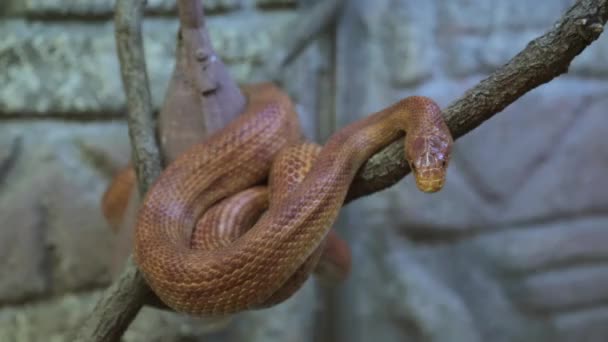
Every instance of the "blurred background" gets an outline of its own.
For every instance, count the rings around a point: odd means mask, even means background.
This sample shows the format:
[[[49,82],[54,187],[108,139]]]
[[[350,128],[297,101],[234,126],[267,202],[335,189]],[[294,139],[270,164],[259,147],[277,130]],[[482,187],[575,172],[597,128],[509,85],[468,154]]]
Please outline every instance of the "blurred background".
[[[345,284],[329,288],[310,280],[295,297],[275,308],[241,314],[220,327],[212,327],[196,318],[145,308],[122,339],[126,341],[465,341],[608,341],[608,142],[608,37],[606,33],[573,62],[568,73],[531,92],[457,142],[444,191],[431,195],[418,193],[410,176],[387,190],[351,204],[341,212],[339,231],[351,243],[354,270]],[[101,290],[109,284],[114,239],[99,209],[99,200],[113,173],[129,161],[130,150],[124,113],[125,103],[115,49],[111,0],[4,0],[0,5],[0,341],[69,341],[67,335],[91,310]],[[315,40],[282,75],[284,85],[299,104],[308,136],[322,142],[336,129],[411,94],[427,95],[444,107],[527,45],[528,41],[549,29],[574,0],[450,0],[347,0],[335,25]],[[208,0],[204,2],[213,44],[239,83],[259,81],[262,62],[282,48],[299,13],[315,0]],[[155,107],[160,108],[173,67],[177,24],[173,0],[149,0],[144,27],[146,56]]]

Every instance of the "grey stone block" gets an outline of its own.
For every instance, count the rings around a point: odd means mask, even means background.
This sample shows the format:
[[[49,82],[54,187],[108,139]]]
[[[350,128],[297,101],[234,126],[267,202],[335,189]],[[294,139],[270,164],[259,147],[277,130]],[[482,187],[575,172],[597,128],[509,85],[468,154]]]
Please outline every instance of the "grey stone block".
[[[81,116],[99,116],[116,115],[124,109],[124,98],[115,49],[114,31],[111,23],[42,23],[10,20],[0,23],[0,31],[8,33],[0,44],[0,83],[4,85],[0,91],[0,114],[21,114],[46,116],[57,114],[65,114]],[[253,69],[263,60],[265,53],[286,33],[286,26],[295,15],[287,12],[266,15],[232,16],[210,20],[209,26],[214,45],[225,62],[232,65],[231,72],[240,82],[252,78]],[[153,19],[144,22],[145,46],[154,107],[158,108],[163,99],[168,80],[172,70],[177,22],[171,19]]]
[[[524,0],[504,1],[498,1],[484,0],[480,1],[458,0],[440,3],[439,12],[440,31],[447,33],[470,32],[487,33],[492,31],[509,29],[518,30],[533,28],[548,28],[573,3],[568,0],[554,0],[538,2],[532,2]]]
[[[322,304],[318,300],[318,292],[315,286],[315,282],[311,277],[297,293],[289,299],[277,306],[268,309],[245,312],[237,317],[228,334],[229,338],[226,340],[235,342],[242,341],[260,342],[271,341],[285,341],[302,342],[313,341],[315,336],[315,320]]]
[[[31,303],[18,307],[8,307],[0,309],[0,340],[5,341],[23,342],[44,341],[58,341],[56,342],[70,341],[68,334],[79,325],[83,317],[93,309],[97,296],[88,294],[82,295],[68,295],[37,303]]]
[[[501,66],[526,47],[529,42],[544,33],[550,26],[541,29],[509,30],[499,29],[487,35],[483,34],[458,34],[440,35],[438,40],[443,47],[443,51],[440,58],[445,69],[449,76],[460,77],[470,75],[490,73]],[[603,35],[573,61],[567,75],[571,75],[589,78],[598,78],[608,75],[608,67],[605,61],[608,55],[608,39],[607,35]]]
[[[584,310],[558,315],[553,321],[557,331],[556,335],[566,342],[604,342],[608,333],[608,326],[605,321],[608,321],[608,308],[602,307],[588,310]]]
[[[1,126],[0,135],[9,142],[20,139],[22,145],[19,149],[9,170],[2,175],[3,188],[0,197],[0,216],[4,228],[0,241],[2,248],[0,291],[0,303],[11,303],[43,297],[56,293],[63,293],[97,287],[109,282],[109,254],[112,234],[101,215],[100,198],[110,176],[109,170],[117,165],[125,165],[129,149],[126,126],[112,123],[86,124],[76,124],[52,122],[13,122]]]
[[[605,247],[605,243],[608,239],[608,231],[606,227],[608,223],[608,218],[595,215],[579,218],[573,217],[569,218],[557,216],[545,221],[516,224],[510,225],[508,229],[491,234],[482,235],[472,240],[473,244],[470,248],[477,249],[484,258],[498,269],[501,273],[510,274],[521,274],[527,272],[537,272],[545,269],[549,269],[554,265],[565,265],[575,262],[579,263],[592,262],[599,260],[608,259],[608,251]]]
[[[608,288],[599,284],[608,284],[608,265],[587,265],[555,270],[531,276],[524,280],[518,288],[514,298],[522,305],[533,311],[544,313],[551,311],[563,311],[576,307],[585,307],[608,301]]]
[[[407,1],[391,1],[384,10],[385,14],[378,18],[374,31],[378,30],[380,36],[378,40],[384,51],[384,61],[378,60],[377,63],[383,63],[390,83],[398,87],[408,86],[422,81],[430,76],[434,64],[433,43],[436,26],[435,17],[435,7],[432,1],[419,2]]]
[[[113,15],[113,11],[116,0],[8,0],[7,7],[7,15],[14,16],[41,17],[45,18],[50,17],[109,17]],[[239,9],[244,0],[205,0],[203,3],[205,10],[211,12],[227,11]],[[146,6],[146,11],[150,13],[159,14],[176,14],[176,0],[148,0]]]
[[[22,16],[38,18],[65,17],[74,17],[78,18],[85,17],[93,18],[98,17],[112,17],[116,0],[7,0],[0,8],[4,6],[2,15],[17,17]],[[292,8],[298,5],[296,0],[204,0],[202,3],[207,14],[215,14],[236,11],[240,9],[251,8],[256,7],[264,9],[277,9]],[[148,0],[146,6],[146,12],[151,15],[171,15],[176,14],[176,0]]]
[[[0,223],[4,228],[0,233],[0,303],[14,302],[20,302],[32,297],[38,296],[48,291],[51,286],[49,276],[46,269],[49,251],[44,239],[47,212],[42,207],[38,202],[39,194],[36,190],[44,184],[39,180],[31,180],[33,187],[18,196],[10,192],[15,179],[23,170],[18,168],[18,163],[24,163],[23,156],[23,139],[18,136],[3,135],[0,141],[0,150],[2,150],[0,185],[2,189],[2,195],[0,199]]]
[[[93,309],[100,294],[98,291],[75,294],[71,294],[37,302],[31,302],[19,307],[0,308],[0,341],[29,342],[41,341],[68,342],[73,341],[73,334]],[[156,341],[160,342],[197,341],[203,338],[207,341],[212,339],[206,337],[207,334],[227,324],[230,320],[224,319],[208,320],[186,316],[165,311],[144,307],[122,337],[120,341],[131,342],[143,342]]]

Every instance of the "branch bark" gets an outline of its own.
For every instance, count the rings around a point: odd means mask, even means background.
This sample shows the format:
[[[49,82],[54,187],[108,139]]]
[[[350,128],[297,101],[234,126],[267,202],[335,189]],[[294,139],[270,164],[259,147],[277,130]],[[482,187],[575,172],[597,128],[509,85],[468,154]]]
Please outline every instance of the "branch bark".
[[[140,193],[144,195],[161,171],[160,155],[154,132],[154,121],[141,32],[141,21],[145,0],[117,0],[115,7],[115,30],[118,55],[120,61],[122,80],[127,98],[129,134],[131,141],[133,158],[138,180],[138,188]],[[118,341],[143,306],[147,298],[154,296],[130,257],[126,269],[102,295],[90,316],[86,319],[75,337],[74,341]]]
[[[505,64],[472,88],[445,109],[443,114],[455,139],[461,137],[501,111],[527,92],[566,72],[572,60],[590,44],[599,37],[608,18],[608,0],[579,0],[555,23],[550,31],[528,43],[527,47]],[[362,168],[349,190],[347,202],[360,197],[379,191],[394,184],[410,172],[409,168],[404,158],[403,148],[400,142],[394,142],[372,157]]]
[[[578,0],[558,21],[549,32],[529,43],[527,47],[502,67],[468,91],[443,112],[455,139],[460,137],[478,126],[527,92],[567,71],[571,61],[600,35],[608,18],[608,0]],[[160,159],[154,139],[149,90],[144,61],[140,27],[144,0],[118,0],[116,7],[117,44],[121,61],[123,80],[129,103],[129,124],[141,194],[145,192],[153,180],[160,172]],[[144,302],[152,294],[131,259],[126,270],[104,294],[78,334],[77,341],[113,341],[119,338],[140,309]],[[372,157],[362,168],[349,193],[347,201],[381,190],[395,183],[409,172],[404,158],[401,143],[395,142]]]
[[[115,10],[115,24],[116,46],[120,62],[122,80],[127,99],[127,117],[130,137],[132,144],[133,159],[136,171],[140,193],[145,194],[161,171],[160,155],[154,132],[155,119],[154,119],[143,45],[141,26],[142,15],[146,0],[117,0]]]

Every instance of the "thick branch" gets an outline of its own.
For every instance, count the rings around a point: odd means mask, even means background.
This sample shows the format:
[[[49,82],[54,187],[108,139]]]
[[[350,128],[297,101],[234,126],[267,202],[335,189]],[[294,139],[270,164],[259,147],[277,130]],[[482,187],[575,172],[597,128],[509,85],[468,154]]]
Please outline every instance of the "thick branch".
[[[559,19],[550,31],[532,41],[519,53],[503,66],[468,91],[444,110],[444,116],[455,138],[461,137],[512,103],[527,92],[566,72],[572,60],[590,44],[599,37],[608,18],[608,0],[579,0]],[[373,193],[393,185],[408,173],[409,169],[404,159],[403,148],[401,142],[394,142],[375,155],[363,166],[350,190],[347,201]]]

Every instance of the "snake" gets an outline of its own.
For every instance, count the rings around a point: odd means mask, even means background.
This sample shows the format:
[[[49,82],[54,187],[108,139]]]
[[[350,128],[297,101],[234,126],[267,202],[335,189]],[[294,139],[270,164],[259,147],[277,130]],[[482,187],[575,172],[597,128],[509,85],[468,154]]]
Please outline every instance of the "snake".
[[[230,124],[188,149],[169,164],[144,196],[136,218],[134,242],[134,260],[148,284],[158,297],[173,310],[199,316],[220,316],[268,306],[284,300],[297,290],[322,258],[328,244],[340,244],[331,231],[345,200],[349,187],[362,165],[373,155],[401,137],[404,142],[404,154],[419,190],[430,193],[439,191],[444,185],[453,142],[449,129],[443,119],[439,106],[428,97],[410,96],[337,131],[321,146],[305,141],[301,133],[294,104],[285,92],[272,83],[261,83],[243,88],[247,101],[244,111]]]

